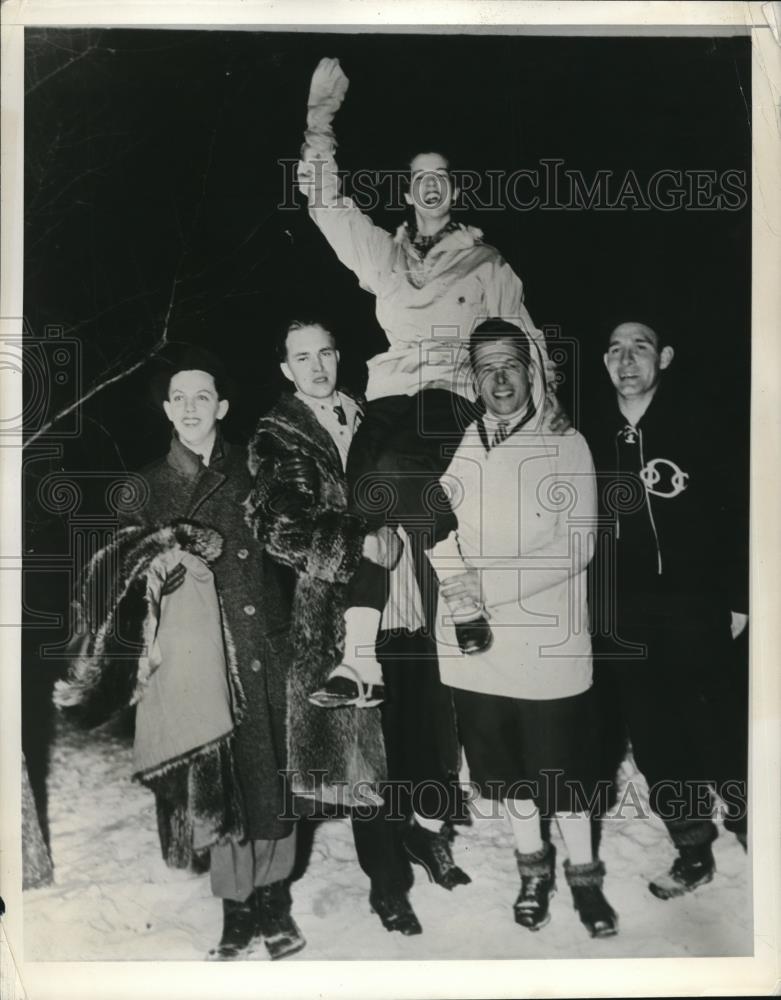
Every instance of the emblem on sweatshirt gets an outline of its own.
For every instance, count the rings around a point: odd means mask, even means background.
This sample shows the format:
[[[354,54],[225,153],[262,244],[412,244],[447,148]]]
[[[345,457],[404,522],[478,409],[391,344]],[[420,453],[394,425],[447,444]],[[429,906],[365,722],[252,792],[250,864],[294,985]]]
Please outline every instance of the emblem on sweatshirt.
[[[640,477],[649,493],[656,496],[670,498],[677,496],[687,488],[688,484],[689,474],[685,472],[673,461],[663,458],[653,458],[640,471]]]

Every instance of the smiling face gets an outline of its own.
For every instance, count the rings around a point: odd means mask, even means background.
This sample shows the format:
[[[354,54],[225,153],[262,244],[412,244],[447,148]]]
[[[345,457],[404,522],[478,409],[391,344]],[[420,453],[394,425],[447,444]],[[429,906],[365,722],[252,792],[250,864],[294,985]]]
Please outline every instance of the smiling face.
[[[335,347],[333,335],[319,325],[311,325],[292,330],[288,333],[286,341],[286,361],[281,364],[283,375],[294,383],[298,391],[307,396],[319,399],[326,399],[332,396],[336,387],[339,354]]]
[[[481,343],[474,352],[472,365],[480,396],[488,412],[499,419],[517,413],[528,401],[531,395],[532,381],[526,362],[509,339],[501,339],[494,342]]]
[[[408,205],[414,207],[419,224],[423,220],[429,227],[439,222],[443,225],[448,221],[451,209],[459,192],[453,183],[448,162],[440,153],[429,152],[416,155],[410,165],[410,190],[404,196]]]
[[[210,451],[216,430],[216,423],[224,417],[229,407],[228,399],[220,400],[212,374],[199,370],[178,371],[170,380],[167,399],[163,403],[165,413],[173,425],[180,440],[189,448],[199,454]]]
[[[603,360],[615,388],[620,398],[628,402],[640,402],[650,399],[657,387],[660,372],[669,366],[673,358],[673,348],[666,346],[660,349],[658,335],[651,328],[639,323],[630,322],[619,325],[611,334],[608,348]]]

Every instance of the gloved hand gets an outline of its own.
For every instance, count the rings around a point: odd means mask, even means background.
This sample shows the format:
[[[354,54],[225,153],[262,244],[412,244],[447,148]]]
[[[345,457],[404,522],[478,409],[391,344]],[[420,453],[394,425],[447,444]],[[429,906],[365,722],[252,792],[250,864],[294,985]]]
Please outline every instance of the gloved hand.
[[[279,460],[276,465],[275,473],[278,483],[288,488],[313,496],[317,495],[319,484],[319,479],[316,465],[311,458],[304,456],[290,456]]]
[[[322,116],[328,115],[327,125],[342,104],[349,85],[348,79],[343,71],[337,58],[324,57],[320,61],[314,71],[310,85],[308,101],[308,116],[307,120],[309,127],[313,127],[312,115],[317,122],[322,121]]]
[[[183,563],[178,563],[167,575],[160,592],[161,597],[168,596],[180,588],[183,584],[186,576],[187,570]]]
[[[744,613],[733,611],[731,611],[731,622],[730,626],[732,639],[735,640],[743,633],[748,623],[748,615]]]
[[[367,534],[364,541],[363,554],[365,558],[387,570],[393,570],[398,563],[404,550],[404,544],[394,527],[383,525],[375,531]]]
[[[302,155],[304,159],[310,159],[313,154],[332,154],[336,144],[334,138],[332,124],[334,116],[342,104],[349,85],[349,81],[341,68],[338,59],[326,57],[320,60],[312,76],[307,105],[307,127]]]

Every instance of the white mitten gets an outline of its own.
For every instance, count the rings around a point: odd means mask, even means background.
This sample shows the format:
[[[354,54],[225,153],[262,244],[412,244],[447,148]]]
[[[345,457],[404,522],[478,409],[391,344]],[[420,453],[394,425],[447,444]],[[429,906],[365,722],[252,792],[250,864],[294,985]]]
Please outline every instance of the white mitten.
[[[349,85],[348,79],[342,70],[338,59],[326,57],[320,60],[312,76],[307,109],[307,129],[305,133],[304,159],[308,159],[307,150],[326,153],[332,153],[336,145],[332,128],[332,123],[334,116],[342,104]]]

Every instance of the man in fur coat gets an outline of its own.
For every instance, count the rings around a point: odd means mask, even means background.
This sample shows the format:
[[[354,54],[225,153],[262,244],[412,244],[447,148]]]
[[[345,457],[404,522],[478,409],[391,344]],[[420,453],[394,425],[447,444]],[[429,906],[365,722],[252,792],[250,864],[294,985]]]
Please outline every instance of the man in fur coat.
[[[289,766],[295,793],[333,801],[356,807],[368,782],[376,788],[386,776],[386,757],[393,764],[391,779],[419,779],[403,762],[431,762],[427,782],[442,787],[456,768],[457,749],[451,704],[437,699],[430,668],[437,663],[403,663],[397,672],[427,678],[418,687],[399,675],[381,712],[351,707],[323,711],[308,698],[341,659],[344,643],[344,614],[349,582],[364,558],[391,570],[391,605],[395,604],[395,621],[382,624],[406,629],[406,655],[417,650],[413,638],[425,623],[411,558],[395,531],[386,526],[369,533],[362,517],[347,511],[347,488],[344,470],[351,440],[362,414],[356,401],[336,388],[339,355],[332,334],[319,323],[294,321],[284,333],[279,352],[283,374],[296,386],[294,395],[285,395],[261,421],[250,447],[250,469],[257,479],[247,505],[249,521],[270,555],[297,572],[291,634],[293,661],[288,699],[291,732]],[[449,833],[440,832],[442,815],[415,823],[390,821],[382,805],[371,820],[352,817],[359,862],[371,881],[370,902],[387,929],[412,934],[422,930],[406,896],[412,881],[409,857],[425,866],[430,877],[448,890],[471,881],[453,862]],[[403,694],[423,702],[411,707],[416,724],[404,721]],[[450,725],[450,748],[440,736]],[[376,650],[368,648],[364,654],[373,659]],[[392,679],[389,670],[384,670],[386,684]],[[402,583],[411,580],[413,594]]]
[[[260,936],[273,959],[298,951],[306,944],[291,915],[289,881],[295,858],[295,825],[286,806],[285,770],[285,680],[288,664],[289,587],[245,525],[242,503],[250,488],[245,449],[229,445],[218,426],[229,406],[220,364],[204,351],[188,348],[162,374],[163,408],[174,429],[168,453],[141,473],[149,491],[131,526],[121,530],[111,560],[119,563],[117,603],[133,582],[146,592],[145,648],[131,701],[137,701],[134,771],[156,794],[161,842],[167,863],[180,866],[191,862],[193,849],[209,846],[212,893],[223,900],[224,920],[222,939],[210,956],[226,960],[241,955]],[[101,719],[92,687],[106,687],[117,664],[107,663],[98,683],[85,682],[85,670],[95,674],[105,644],[99,631],[80,675],[78,663],[57,696],[62,707],[74,706],[94,724]],[[205,660],[210,649],[227,668],[230,696],[221,700],[219,677],[206,694]],[[199,738],[171,733],[188,725],[196,729]],[[220,605],[214,609],[209,602],[210,585]],[[221,730],[216,722],[221,712],[228,717]],[[185,700],[195,696],[197,703],[186,710]],[[174,690],[178,670],[184,677]]]

